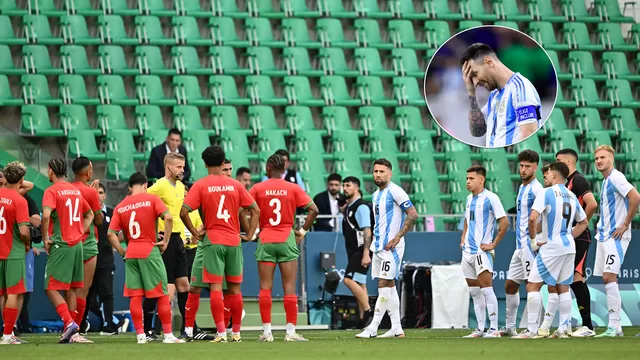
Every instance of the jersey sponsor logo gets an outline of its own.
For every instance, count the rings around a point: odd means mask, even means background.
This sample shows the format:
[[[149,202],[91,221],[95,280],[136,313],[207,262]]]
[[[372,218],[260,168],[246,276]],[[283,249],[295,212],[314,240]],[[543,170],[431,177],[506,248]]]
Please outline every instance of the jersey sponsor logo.
[[[2,197],[1,199],[0,197],[0,203],[5,204],[11,205],[13,203],[12,199],[10,199]]]
[[[268,196],[288,196],[288,191],[286,190],[265,190],[265,195]]]
[[[131,204],[126,205],[121,207],[117,210],[119,214],[122,214],[129,211],[144,207],[150,207],[152,202],[148,201],[140,201],[142,202],[138,202]]]
[[[506,107],[507,97],[503,97],[500,103],[500,108],[499,106],[498,114],[502,115],[503,114],[505,113]]]
[[[232,185],[226,185],[222,186],[217,185],[213,186],[209,186],[208,188],[208,192],[233,192],[235,191],[235,187]]]

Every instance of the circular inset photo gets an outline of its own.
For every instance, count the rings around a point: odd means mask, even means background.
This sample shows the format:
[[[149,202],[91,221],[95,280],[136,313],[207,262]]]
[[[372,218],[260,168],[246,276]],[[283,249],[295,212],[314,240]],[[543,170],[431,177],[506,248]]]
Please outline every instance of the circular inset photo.
[[[489,25],[472,28],[456,34],[449,39],[438,49],[429,62],[425,75],[424,86],[425,97],[429,111],[441,128],[454,138],[470,145],[481,147],[496,148],[512,145],[524,140],[541,128],[551,113],[555,104],[558,87],[556,72],[549,56],[539,44],[525,33],[506,27]]]

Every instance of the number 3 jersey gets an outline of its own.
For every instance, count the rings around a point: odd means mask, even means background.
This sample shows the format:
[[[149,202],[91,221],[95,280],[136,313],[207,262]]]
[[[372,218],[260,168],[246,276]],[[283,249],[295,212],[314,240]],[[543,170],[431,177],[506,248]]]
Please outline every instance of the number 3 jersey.
[[[206,235],[202,241],[202,246],[213,244],[232,246],[240,246],[240,236],[239,213],[240,208],[249,208],[255,205],[255,201],[240,182],[224,175],[208,175],[194,183],[187,195],[183,204],[190,212],[199,208],[204,224]]]
[[[65,245],[71,247],[81,242],[84,236],[83,219],[84,215],[92,211],[89,205],[80,192],[74,185],[64,181],[59,181],[45,190],[43,197],[42,208],[51,210],[51,218],[48,231],[51,240],[57,245]]]
[[[260,239],[262,243],[282,243],[286,241],[295,225],[295,218],[296,208],[306,208],[314,202],[299,185],[280,179],[269,179],[253,186],[249,192],[261,210],[259,226],[261,230],[260,235]]]
[[[467,198],[466,204],[465,217],[467,224],[467,229],[464,240],[463,251],[469,254],[480,254],[485,252],[480,247],[481,244],[489,244],[493,242],[494,232],[496,220],[506,216],[506,213],[500,200],[496,194],[486,189],[477,195],[470,194]]]
[[[579,222],[585,219],[586,215],[579,203],[575,195],[562,184],[556,184],[539,192],[531,209],[540,213],[542,220],[542,236],[546,243],[541,249],[547,254],[559,256],[561,255],[575,253],[575,242],[571,233],[574,220]]]

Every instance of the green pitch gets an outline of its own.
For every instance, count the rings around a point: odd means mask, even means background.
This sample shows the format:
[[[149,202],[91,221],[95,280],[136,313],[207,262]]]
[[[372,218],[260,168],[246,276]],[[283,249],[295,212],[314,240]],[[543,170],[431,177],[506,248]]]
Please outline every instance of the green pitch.
[[[30,344],[15,346],[0,346],[0,359],[114,359],[149,359],[160,360],[201,359],[249,359],[272,360],[298,359],[302,360],[315,359],[401,360],[414,359],[463,359],[467,360],[484,359],[496,360],[500,359],[513,360],[534,359],[538,360],[589,359],[640,359],[640,339],[634,336],[640,328],[624,328],[626,337],[609,339],[558,339],[520,340],[504,338],[498,339],[460,339],[469,332],[456,330],[407,330],[405,339],[375,339],[365,340],[355,339],[355,331],[301,331],[310,341],[306,343],[287,343],[283,342],[284,332],[274,332],[275,343],[257,343],[258,332],[243,332],[243,343],[214,344],[207,342],[193,342],[185,344],[163,344],[158,342],[138,346],[132,333],[110,337],[87,336],[97,344],[72,344],[60,345],[56,343],[58,337],[53,334],[22,336]]]

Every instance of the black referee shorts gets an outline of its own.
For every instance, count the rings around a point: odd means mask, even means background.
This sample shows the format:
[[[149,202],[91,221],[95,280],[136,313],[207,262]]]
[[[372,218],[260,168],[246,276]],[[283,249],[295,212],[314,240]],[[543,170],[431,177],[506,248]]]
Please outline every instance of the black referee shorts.
[[[186,253],[180,233],[172,233],[166,250],[162,255],[163,261],[166,269],[168,281],[169,284],[175,284],[176,279],[184,277],[188,277],[188,265]]]

